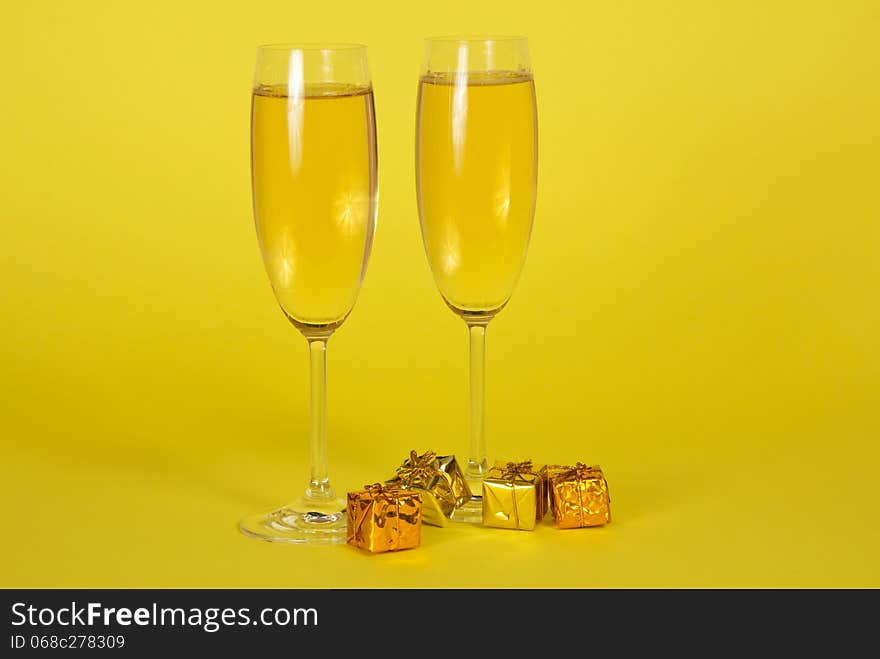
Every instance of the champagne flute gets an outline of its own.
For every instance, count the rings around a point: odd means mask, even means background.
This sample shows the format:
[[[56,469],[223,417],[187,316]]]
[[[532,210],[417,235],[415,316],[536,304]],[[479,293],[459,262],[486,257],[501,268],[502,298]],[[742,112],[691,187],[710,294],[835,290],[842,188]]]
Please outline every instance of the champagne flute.
[[[340,44],[295,45],[285,44],[258,47],[251,116],[253,201],[257,236],[265,266],[274,294],[286,318],[306,337],[311,355],[311,476],[303,497],[274,511],[247,516],[239,525],[244,534],[271,541],[310,543],[344,543],[346,528],[345,502],[335,495],[328,478],[326,422],[326,346],[329,338],[348,316],[356,301],[371,249],[377,212],[377,159],[373,96],[365,46]]]
[[[485,337],[487,325],[509,301],[525,260],[535,208],[537,161],[537,125],[535,92],[525,37],[483,38],[450,37],[427,40],[418,98],[416,150],[417,197],[424,245],[435,282],[448,306],[467,323],[470,341],[470,454],[465,472],[474,498],[455,513],[454,519],[470,522],[482,521],[481,483],[488,466],[484,427]]]

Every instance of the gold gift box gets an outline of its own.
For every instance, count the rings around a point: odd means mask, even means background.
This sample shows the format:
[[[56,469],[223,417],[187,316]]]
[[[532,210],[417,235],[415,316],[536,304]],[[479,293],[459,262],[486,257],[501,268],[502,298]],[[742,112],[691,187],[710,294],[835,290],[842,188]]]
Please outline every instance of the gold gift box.
[[[473,497],[462,471],[453,455],[438,456],[430,450],[419,456],[415,451],[411,451],[410,456],[397,470],[394,478],[385,483],[390,486],[419,491],[422,495],[422,522],[438,526],[446,526],[455,509],[463,505]]]
[[[533,530],[535,526],[543,517],[547,509],[546,480],[542,472],[542,467],[533,465],[531,461],[519,462],[496,463],[487,473],[482,483],[483,524],[492,527],[525,530]]]
[[[553,471],[548,474],[551,507],[557,527],[561,529],[597,526],[609,523],[611,519],[610,508],[610,497],[607,482],[599,465],[589,466],[578,462],[575,466]]]
[[[373,552],[394,551],[418,547],[420,542],[422,502],[419,492],[393,487],[387,487],[377,483],[373,485],[366,485],[364,490],[349,492],[347,498],[347,535],[346,542],[350,545]]]

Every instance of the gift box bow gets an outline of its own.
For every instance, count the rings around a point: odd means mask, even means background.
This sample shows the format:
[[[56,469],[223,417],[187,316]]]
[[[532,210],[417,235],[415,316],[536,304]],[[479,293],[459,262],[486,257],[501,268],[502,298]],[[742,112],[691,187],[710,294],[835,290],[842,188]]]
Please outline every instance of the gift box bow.
[[[507,462],[503,468],[501,478],[505,480],[511,481],[511,485],[515,480],[528,481],[523,476],[530,475],[537,475],[533,469],[533,464],[531,460],[527,460],[519,463],[511,462]]]
[[[396,469],[396,476],[400,480],[404,487],[411,487],[415,484],[418,483],[428,486],[431,480],[440,474],[436,454],[432,451],[427,451],[423,454],[420,457],[415,450],[410,450],[410,459],[408,459]]]
[[[602,476],[602,472],[599,465],[595,465],[589,466],[579,461],[576,465],[555,477],[564,480],[568,480],[573,478],[579,480],[584,480],[591,477]]]

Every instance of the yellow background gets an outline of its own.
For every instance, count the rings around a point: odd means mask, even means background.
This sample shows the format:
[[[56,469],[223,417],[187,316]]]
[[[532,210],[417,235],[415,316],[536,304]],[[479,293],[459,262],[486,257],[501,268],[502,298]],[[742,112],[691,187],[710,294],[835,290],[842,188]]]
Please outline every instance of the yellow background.
[[[8,2],[0,32],[0,170],[3,235],[0,245],[0,431],[2,439],[0,586],[879,586],[880,331],[880,6],[875,2],[411,2],[330,1],[92,2]],[[614,522],[604,529],[524,533],[475,528],[425,529],[421,550],[371,557],[346,547],[316,548],[273,545],[246,539],[235,528],[241,515],[294,498],[307,477],[307,345],[276,308],[254,237],[249,180],[249,95],[256,44],[283,41],[359,41],[369,44],[377,107],[380,171],[379,226],[367,277],[354,314],[329,344],[330,448],[333,478],[340,491],[388,476],[411,448],[467,453],[466,331],[436,292],[423,252],[415,203],[413,153],[416,88],[424,35],[484,32],[529,35],[539,102],[539,192],[532,246],[513,302],[488,328],[488,427],[492,456],[601,463],[610,482]]]

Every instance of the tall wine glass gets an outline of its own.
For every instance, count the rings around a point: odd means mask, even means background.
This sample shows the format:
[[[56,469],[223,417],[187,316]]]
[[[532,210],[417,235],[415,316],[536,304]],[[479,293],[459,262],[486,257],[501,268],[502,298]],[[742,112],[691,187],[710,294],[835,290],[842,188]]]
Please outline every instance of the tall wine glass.
[[[311,364],[311,475],[302,498],[271,512],[248,516],[239,523],[242,532],[265,540],[313,543],[344,543],[346,527],[345,503],[335,495],[328,478],[326,423],[326,346],[329,338],[351,312],[361,286],[373,240],[377,206],[377,159],[373,97],[365,47],[360,45],[264,45],[258,49],[252,104],[252,176],[254,211],[258,241],[272,289],[287,319],[307,338]]]
[[[437,285],[447,305],[467,323],[470,339],[470,450],[466,473],[474,498],[457,512],[454,518],[463,521],[482,521],[481,481],[488,467],[484,423],[485,336],[487,325],[509,301],[525,260],[535,208],[537,160],[537,127],[535,94],[526,38],[450,38],[427,39],[418,97],[416,151],[417,194],[424,246]]]

